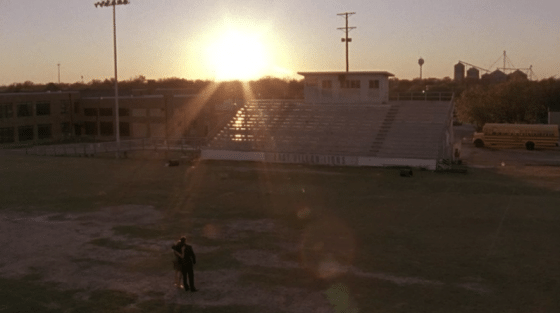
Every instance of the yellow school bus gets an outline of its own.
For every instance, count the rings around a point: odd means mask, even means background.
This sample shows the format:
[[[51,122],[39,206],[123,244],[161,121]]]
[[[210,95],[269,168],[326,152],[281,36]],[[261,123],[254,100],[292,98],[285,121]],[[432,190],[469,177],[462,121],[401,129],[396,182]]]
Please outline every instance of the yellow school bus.
[[[548,124],[549,125],[539,124],[508,124],[488,123],[483,126],[483,132],[475,132],[473,138],[473,142],[476,147],[512,148],[525,148],[528,150],[534,150],[535,148],[558,147],[559,133],[558,125]]]

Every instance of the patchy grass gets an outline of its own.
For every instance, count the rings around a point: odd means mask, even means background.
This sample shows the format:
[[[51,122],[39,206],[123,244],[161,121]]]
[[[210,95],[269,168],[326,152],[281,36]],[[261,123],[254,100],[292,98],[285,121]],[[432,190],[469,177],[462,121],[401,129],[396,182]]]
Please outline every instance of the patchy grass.
[[[463,175],[415,171],[412,178],[402,178],[396,169],[345,168],[218,162],[205,162],[194,166],[164,167],[162,161],[147,159],[124,160],[3,156],[0,174],[1,208],[21,211],[80,212],[113,205],[130,204],[154,205],[165,216],[157,225],[147,226],[132,225],[113,227],[115,234],[148,240],[175,239],[184,232],[193,243],[219,249],[198,255],[195,271],[242,270],[241,284],[273,290],[276,286],[328,291],[333,285],[340,284],[347,298],[362,312],[551,312],[560,310],[557,292],[560,287],[560,195],[557,191],[528,184],[524,179],[496,171],[474,169]],[[72,296],[78,291],[63,291],[35,283],[41,278],[36,274],[21,280],[0,279],[0,313],[3,304],[13,312],[19,305],[28,304],[37,311],[73,311],[179,312],[261,312],[257,306],[208,306],[203,308],[164,301],[162,295],[153,295],[153,300],[141,300],[132,294],[114,291],[94,292],[89,300],[77,300]],[[417,278],[438,283],[433,285],[397,284],[390,280],[348,274],[329,279],[318,278],[315,267],[326,255],[344,261],[346,265],[368,273]],[[301,263],[310,269],[247,267],[234,257],[235,251],[260,250],[279,255],[281,260]],[[270,219],[296,234],[297,238],[284,238],[280,233],[260,232],[253,229],[228,230],[226,226],[239,220],[255,220]],[[148,273],[171,272],[170,255],[130,261],[127,266],[130,271]],[[134,249],[134,247],[108,238],[97,238],[89,243],[114,249]],[[298,250],[288,253],[278,247],[288,241]],[[464,288],[474,282],[485,287],[486,292]],[[53,220],[63,219],[64,215],[56,215]],[[215,233],[207,234],[214,227]]]
[[[234,270],[242,268],[242,264],[232,256],[232,249],[224,249],[217,252],[207,253],[203,255],[199,254],[197,258],[197,263],[194,268],[198,271],[203,271],[214,270],[227,269]]]
[[[33,280],[25,279],[8,279],[0,277],[0,312],[106,312],[123,312],[123,309],[136,301],[137,297],[135,295],[120,291],[112,290],[100,290],[92,291],[89,295],[89,299],[83,300],[76,296],[82,290],[61,290],[57,284],[49,283],[40,283]]]
[[[250,306],[231,305],[229,306],[206,306],[202,308],[191,305],[179,305],[171,303],[167,303],[162,300],[150,300],[139,303],[136,307],[138,309],[131,312],[146,312],[163,313],[186,312],[190,312],[219,313],[236,313],[240,312],[255,313],[262,312],[257,308]]]
[[[112,249],[123,249],[125,250],[134,248],[134,246],[130,245],[117,241],[113,240],[109,238],[97,238],[92,240],[88,243],[95,245]]]
[[[8,279],[0,277],[0,312],[60,312],[62,308],[74,307],[77,303],[73,298],[74,291],[64,291],[56,290],[55,285],[41,284],[29,279]]]
[[[147,227],[143,227],[134,225],[121,225],[113,227],[113,231],[118,235],[122,235],[144,239],[150,239],[157,238],[168,235],[168,231],[160,228]]]
[[[96,209],[100,207],[130,203],[157,204],[167,200],[169,195],[169,186],[173,186],[175,182],[180,181],[184,173],[165,167],[161,160],[139,159],[141,160],[48,157],[30,156],[2,156],[0,188],[3,192],[3,198],[0,204],[0,209],[13,208],[23,211],[33,211],[37,210],[63,212],[82,211]]]
[[[124,308],[136,302],[137,296],[132,294],[127,293],[122,291],[114,290],[96,290],[91,293],[88,302],[96,304],[96,310],[100,310],[102,312],[112,311]]]
[[[97,259],[85,258],[75,258],[71,260],[76,263],[80,264],[81,268],[89,268],[93,266],[100,266],[98,265],[110,266],[115,265],[115,263]]]
[[[125,268],[129,271],[144,273],[148,274],[164,275],[169,274],[172,267],[172,259],[171,255],[161,255],[147,257],[141,258],[135,258],[131,259],[126,262]]]

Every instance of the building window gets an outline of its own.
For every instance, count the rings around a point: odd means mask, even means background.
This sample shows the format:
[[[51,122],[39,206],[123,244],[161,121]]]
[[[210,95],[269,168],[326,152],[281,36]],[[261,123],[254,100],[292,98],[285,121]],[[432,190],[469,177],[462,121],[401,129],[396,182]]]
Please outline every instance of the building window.
[[[32,116],[32,106],[31,102],[25,102],[23,103],[19,103],[17,106],[17,116],[20,117],[25,117]]]
[[[369,88],[372,89],[379,89],[379,80],[369,80]]]
[[[63,134],[64,135],[71,135],[71,124],[67,122],[63,122],[65,123],[61,123],[61,131]]]
[[[43,116],[50,115],[50,102],[37,102],[36,105],[36,115],[39,116]]]
[[[74,132],[75,136],[81,136],[82,134],[82,125],[79,123],[75,123],[74,126]]]
[[[119,108],[119,116],[129,116],[130,114],[130,110],[127,108]]]
[[[95,108],[84,108],[84,115],[87,116],[97,116],[97,109]]]
[[[95,122],[86,122],[84,123],[85,133],[87,135],[96,135],[97,133],[97,126]]]
[[[38,135],[38,139],[48,139],[52,138],[52,125],[50,124],[39,124],[38,126],[37,124]]]
[[[68,114],[70,112],[70,108],[71,102],[68,100],[61,100],[61,106],[60,113],[63,114]]]
[[[100,108],[99,111],[99,115],[102,116],[112,116],[113,114],[113,109],[111,108]]]
[[[100,122],[100,134],[103,136],[109,136],[113,135],[113,122]]]
[[[11,143],[15,142],[15,134],[14,127],[7,127],[5,128],[0,128],[0,143]]]
[[[30,141],[34,139],[33,126],[21,126],[19,127],[18,128],[18,135],[19,141]]]
[[[361,88],[361,81],[359,80],[345,80],[341,82],[341,88],[353,88],[357,89]]]
[[[119,131],[121,136],[130,136],[130,126],[128,122],[119,122]]]
[[[309,87],[317,87],[318,85],[318,79],[316,78],[309,78],[305,80],[305,85]]]
[[[0,107],[0,118],[9,118],[13,117],[13,107],[11,103],[9,104],[1,104]]]
[[[332,81],[330,80],[323,80],[322,83],[322,88],[325,89],[332,89]]]

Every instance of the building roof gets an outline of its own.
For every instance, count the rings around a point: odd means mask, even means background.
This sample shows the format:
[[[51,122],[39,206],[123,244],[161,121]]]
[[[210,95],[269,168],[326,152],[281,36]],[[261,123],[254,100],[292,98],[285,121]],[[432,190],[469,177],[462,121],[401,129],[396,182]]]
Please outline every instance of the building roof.
[[[444,143],[445,129],[449,125],[452,114],[452,103],[439,101],[398,101],[377,105],[358,105],[352,106],[337,104],[311,104],[298,101],[270,100],[248,101],[237,113],[235,117],[216,135],[206,148],[212,150],[309,154],[415,159],[439,159]]]
[[[380,75],[389,76],[393,76],[395,75],[386,71],[348,71],[350,72],[342,71],[325,71],[323,72],[297,72],[298,74],[303,76],[314,75]]]

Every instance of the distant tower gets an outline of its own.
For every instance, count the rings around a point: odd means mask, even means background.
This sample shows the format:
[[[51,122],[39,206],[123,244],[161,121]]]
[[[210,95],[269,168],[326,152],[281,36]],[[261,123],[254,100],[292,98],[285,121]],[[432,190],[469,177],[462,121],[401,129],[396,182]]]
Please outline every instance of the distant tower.
[[[465,75],[465,67],[462,63],[458,62],[454,67],[454,80],[457,82],[463,82]]]
[[[424,63],[424,59],[422,58],[421,57],[418,61],[418,63],[420,67],[420,81],[422,78],[422,67]]]

